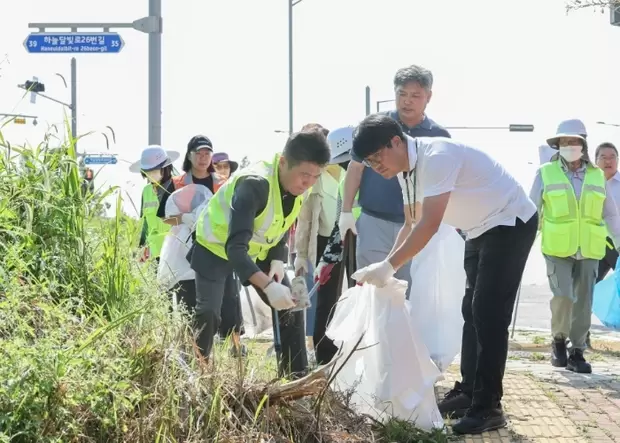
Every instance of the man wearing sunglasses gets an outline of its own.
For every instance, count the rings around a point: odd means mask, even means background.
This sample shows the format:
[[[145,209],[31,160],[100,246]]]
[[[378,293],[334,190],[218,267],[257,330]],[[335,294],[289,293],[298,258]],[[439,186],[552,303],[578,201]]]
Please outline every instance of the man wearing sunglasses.
[[[353,150],[367,165],[387,179],[399,177],[406,213],[415,213],[416,224],[410,215],[400,232],[391,252],[385,260],[371,265],[361,272],[361,281],[381,287],[400,269],[423,249],[436,232],[442,222],[462,230],[466,234],[465,267],[468,282],[462,305],[464,322],[461,355],[462,379],[440,404],[440,411],[446,415],[463,414],[463,418],[453,426],[453,432],[461,434],[476,434],[505,426],[506,422],[501,408],[502,384],[508,349],[508,332],[517,292],[529,253],[537,232],[538,220],[536,207],[519,183],[496,161],[480,150],[445,138],[414,138],[404,134],[399,124],[388,116],[374,114],[363,120],[355,131]]]

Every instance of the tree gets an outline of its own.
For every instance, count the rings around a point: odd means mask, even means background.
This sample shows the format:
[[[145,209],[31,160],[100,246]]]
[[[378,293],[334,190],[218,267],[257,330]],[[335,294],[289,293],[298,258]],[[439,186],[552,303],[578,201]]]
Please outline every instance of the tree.
[[[240,169],[242,169],[250,165],[250,161],[248,157],[249,156],[244,156],[241,161],[240,164]]]
[[[600,8],[603,14],[607,8],[615,5],[620,7],[620,0],[567,0],[566,5],[567,12],[573,10],[588,8]]]

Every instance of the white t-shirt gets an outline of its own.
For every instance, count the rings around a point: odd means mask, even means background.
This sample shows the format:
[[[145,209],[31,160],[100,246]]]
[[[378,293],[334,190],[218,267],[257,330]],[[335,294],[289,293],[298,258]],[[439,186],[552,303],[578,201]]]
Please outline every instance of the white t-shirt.
[[[441,137],[427,137],[413,138],[406,136],[408,140],[408,149],[410,173],[397,175],[403,191],[404,205],[413,204],[414,196],[416,201],[422,202],[424,198],[452,192],[444,215],[443,222],[461,230],[470,238],[475,238],[496,226],[515,226],[517,217],[526,223],[536,211],[535,205],[529,198],[520,184],[497,162],[485,153],[475,148]],[[415,179],[416,187],[412,186]]]

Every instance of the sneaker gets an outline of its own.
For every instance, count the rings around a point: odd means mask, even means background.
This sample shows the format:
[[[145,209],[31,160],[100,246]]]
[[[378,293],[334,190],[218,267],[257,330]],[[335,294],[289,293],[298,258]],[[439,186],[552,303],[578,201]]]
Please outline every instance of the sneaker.
[[[592,368],[590,364],[585,359],[583,355],[583,350],[579,349],[572,349],[568,358],[566,369],[576,373],[580,373],[589,374],[592,372]]]
[[[438,405],[439,410],[444,418],[459,418],[463,417],[472,404],[472,397],[462,390],[462,386],[460,382],[455,382],[454,388],[447,393]]]
[[[562,338],[558,339],[554,339],[552,346],[552,353],[551,362],[552,366],[557,367],[567,367],[568,357],[566,340]]]
[[[456,434],[480,434],[489,431],[499,429],[505,427],[507,423],[501,407],[486,409],[476,407],[472,407],[467,412],[464,417],[452,426],[452,431]]]

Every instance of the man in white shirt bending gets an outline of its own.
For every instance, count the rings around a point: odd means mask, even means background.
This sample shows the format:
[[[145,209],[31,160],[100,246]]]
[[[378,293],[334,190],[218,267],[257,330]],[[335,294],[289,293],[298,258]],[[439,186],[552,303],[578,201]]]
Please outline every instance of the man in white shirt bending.
[[[498,163],[483,151],[446,138],[413,138],[403,133],[397,122],[387,116],[375,114],[367,117],[358,125],[353,142],[353,151],[369,166],[386,178],[398,176],[403,192],[406,222],[386,260],[368,266],[362,281],[379,286],[385,285],[395,272],[423,249],[443,222],[461,230],[466,234],[465,267],[468,282],[462,306],[464,322],[461,355],[462,379],[439,405],[441,413],[463,418],[453,426],[454,433],[475,434],[506,426],[501,406],[502,382],[508,351],[508,330],[519,285],[527,259],[536,234],[538,222],[536,208],[519,183]]]

